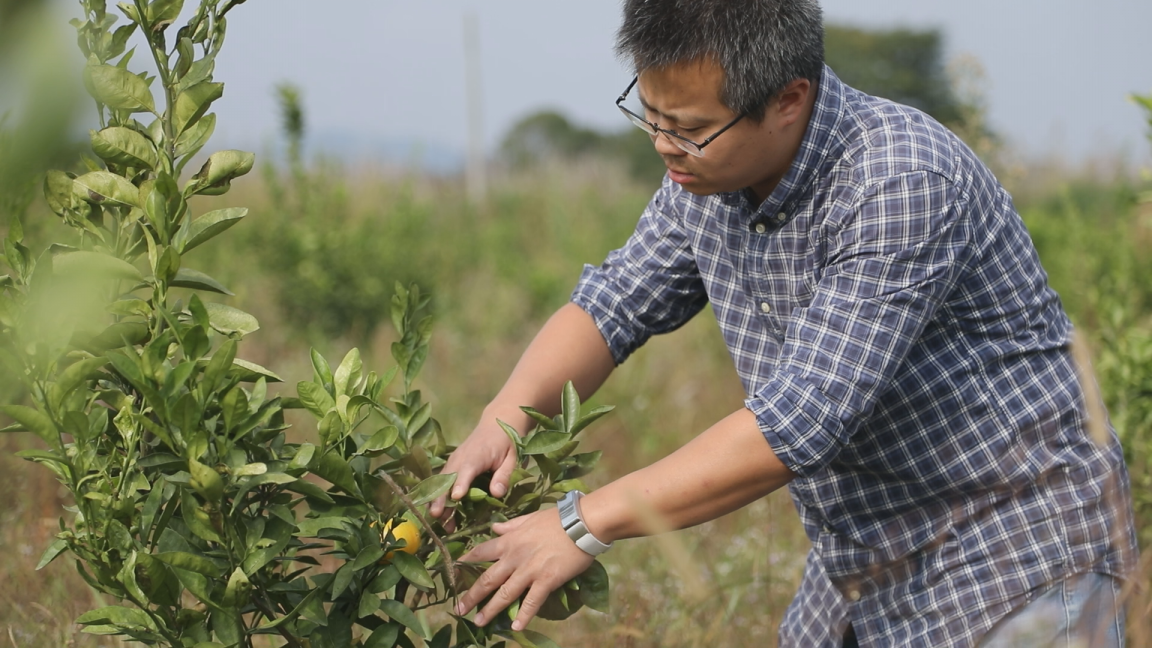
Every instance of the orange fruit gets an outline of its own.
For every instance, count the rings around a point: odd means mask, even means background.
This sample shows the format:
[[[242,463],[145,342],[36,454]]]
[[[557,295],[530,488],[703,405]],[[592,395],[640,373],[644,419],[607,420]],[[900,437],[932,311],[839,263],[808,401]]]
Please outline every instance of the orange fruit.
[[[393,528],[393,521],[389,520],[383,527],[381,533],[381,542],[385,540],[390,533],[395,540],[404,540],[406,545],[395,550],[415,555],[421,545],[421,539],[419,527],[414,523],[408,520],[403,520]],[[380,562],[389,562],[393,559],[394,551],[388,551]]]

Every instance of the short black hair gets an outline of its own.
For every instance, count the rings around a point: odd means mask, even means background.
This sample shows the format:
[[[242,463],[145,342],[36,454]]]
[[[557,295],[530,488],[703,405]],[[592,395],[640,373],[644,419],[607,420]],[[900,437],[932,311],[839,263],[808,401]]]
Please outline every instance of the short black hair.
[[[762,120],[768,103],[795,79],[804,78],[818,85],[824,66],[824,34],[822,12],[817,0],[624,0],[622,24],[617,35],[616,53],[634,67],[637,74],[671,65],[712,58],[725,74],[720,100],[730,109],[758,121]]]

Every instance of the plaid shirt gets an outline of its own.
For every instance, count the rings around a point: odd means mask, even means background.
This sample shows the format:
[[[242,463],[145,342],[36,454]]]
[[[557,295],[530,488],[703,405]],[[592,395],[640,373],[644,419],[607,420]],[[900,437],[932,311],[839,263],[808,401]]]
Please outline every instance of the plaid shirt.
[[[774,192],[757,207],[744,192],[698,197],[665,178],[627,243],[597,267],[587,266],[571,299],[592,315],[619,363],[651,336],[678,328],[710,302],[747,394],[747,404],[776,455],[799,476],[789,486],[812,545],[802,584],[779,629],[782,646],[838,647],[850,621],[862,646],[962,646],[974,644],[996,621],[1049,584],[1078,572],[1093,571],[1126,577],[1135,557],[1128,478],[1118,441],[1099,448],[1087,437],[1082,395],[1069,351],[1071,327],[1010,198],[986,167],[952,133],[914,109],[857,92],[825,68],[811,121],[793,165]]]

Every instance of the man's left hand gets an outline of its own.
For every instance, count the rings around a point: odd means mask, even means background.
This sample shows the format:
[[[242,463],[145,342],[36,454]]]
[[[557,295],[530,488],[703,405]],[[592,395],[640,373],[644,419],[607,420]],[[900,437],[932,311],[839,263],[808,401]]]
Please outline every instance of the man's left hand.
[[[456,610],[457,614],[464,615],[491,593],[496,592],[474,619],[475,624],[483,626],[527,591],[511,628],[516,631],[522,630],[541,608],[549,594],[588,568],[594,559],[575,545],[562,528],[558,510],[553,508],[493,525],[493,530],[499,537],[480,544],[459,559],[464,562],[494,562],[461,598]]]

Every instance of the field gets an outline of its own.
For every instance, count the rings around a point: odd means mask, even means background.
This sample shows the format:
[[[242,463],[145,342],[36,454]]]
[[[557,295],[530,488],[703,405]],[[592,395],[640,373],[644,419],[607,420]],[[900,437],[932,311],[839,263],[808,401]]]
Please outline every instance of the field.
[[[183,264],[208,271],[237,294],[229,300],[258,316],[263,328],[241,347],[244,358],[272,368],[290,385],[309,376],[308,347],[339,357],[351,346],[361,346],[368,368],[390,367],[387,304],[395,281],[417,281],[433,293],[436,319],[432,353],[419,384],[451,439],[459,442],[470,430],[482,406],[496,391],[536,329],[565,300],[584,263],[595,263],[629,234],[653,187],[630,180],[611,163],[558,164],[495,179],[486,205],[469,205],[459,181],[385,170],[349,170],[334,162],[317,161],[293,170],[269,167],[242,180],[227,197],[195,203],[196,212],[223,206],[249,206],[251,216],[215,244],[192,253]],[[541,628],[565,646],[602,645],[645,647],[774,645],[776,628],[798,581],[808,545],[787,495],[780,493],[700,528],[622,544],[603,559],[614,582],[610,615],[584,611],[570,621]],[[1017,200],[1053,283],[1089,344],[1104,395],[1128,453],[1144,543],[1152,536],[1152,468],[1148,455],[1152,432],[1152,240],[1152,205],[1141,205],[1136,182],[1045,178],[1020,184]],[[742,404],[743,393],[708,311],[677,333],[653,341],[621,367],[593,400],[617,409],[592,429],[588,444],[606,451],[599,471],[587,478],[593,487],[654,461]],[[11,455],[34,442],[25,435],[4,435],[0,447],[0,647],[107,646],[116,642],[79,634],[71,620],[99,602],[65,559],[39,572],[33,570],[67,504],[48,472]],[[1131,600],[1130,645],[1152,648],[1148,592],[1151,571],[1146,561]],[[35,204],[24,226],[30,239],[49,242],[63,230],[43,207]]]

